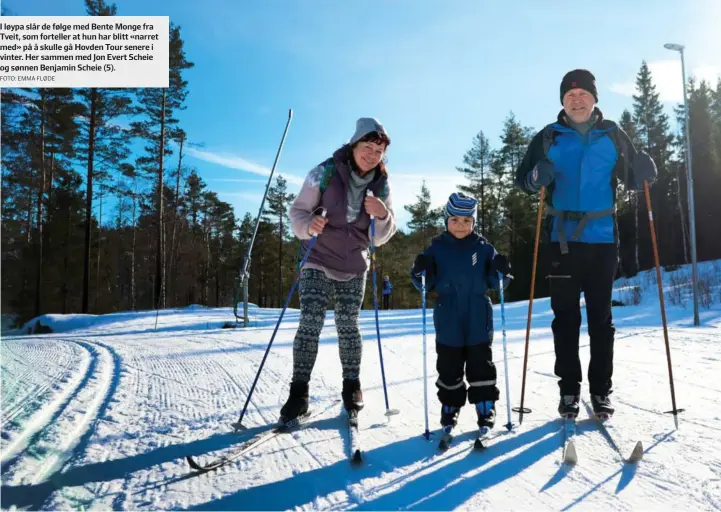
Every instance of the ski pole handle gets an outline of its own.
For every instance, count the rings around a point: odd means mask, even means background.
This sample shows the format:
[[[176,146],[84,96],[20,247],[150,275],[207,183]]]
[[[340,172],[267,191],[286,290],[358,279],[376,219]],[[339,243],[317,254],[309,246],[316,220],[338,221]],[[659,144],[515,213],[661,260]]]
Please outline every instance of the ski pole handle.
[[[367,197],[375,197],[373,193],[370,189],[367,189],[366,194]],[[375,219],[373,215],[370,215],[371,220]]]
[[[326,218],[327,213],[327,209],[326,208],[322,208],[321,216],[324,218]],[[315,238],[320,234],[318,233],[313,233],[312,236],[314,238]]]

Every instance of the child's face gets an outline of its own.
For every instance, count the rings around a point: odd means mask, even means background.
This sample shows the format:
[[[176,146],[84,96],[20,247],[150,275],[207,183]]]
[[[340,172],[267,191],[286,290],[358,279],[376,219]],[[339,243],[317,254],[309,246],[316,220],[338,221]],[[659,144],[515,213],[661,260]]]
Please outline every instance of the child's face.
[[[462,239],[471,234],[473,227],[473,218],[468,216],[451,216],[448,220],[448,230],[456,239]]]

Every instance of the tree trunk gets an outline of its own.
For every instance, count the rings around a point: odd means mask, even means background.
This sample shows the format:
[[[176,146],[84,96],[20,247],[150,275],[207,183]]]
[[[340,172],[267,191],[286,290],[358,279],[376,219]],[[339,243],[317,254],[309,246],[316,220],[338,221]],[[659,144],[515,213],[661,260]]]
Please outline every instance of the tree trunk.
[[[162,96],[162,105],[160,131],[160,139],[158,160],[158,164],[157,217],[157,242],[156,265],[156,275],[155,296],[156,308],[165,307],[165,271],[164,259],[165,255],[164,240],[163,209],[163,189],[164,185],[163,178],[164,171],[163,167],[164,161],[165,127],[166,89],[163,89]]]
[[[100,274],[101,252],[101,241],[102,219],[103,191],[102,185],[100,186],[99,201],[99,211],[98,230],[97,234],[98,244],[97,250],[96,273],[94,308],[95,312],[98,313],[99,278]]]
[[[64,250],[63,275],[63,282],[61,290],[62,298],[62,314],[68,314],[68,307],[69,289],[68,285],[69,253],[69,246],[71,226],[71,209],[68,204],[66,222],[66,228]]]
[[[481,224],[481,234],[485,236],[485,208],[484,181],[484,177],[483,166],[481,166]]]
[[[279,251],[278,256],[279,260],[278,291],[278,308],[283,307],[281,306],[282,296],[282,289],[283,281],[282,262],[282,250],[283,246],[282,242],[283,228],[283,205],[281,205],[279,219]]]
[[[48,189],[48,202],[47,200],[48,205],[52,205],[52,197],[54,180],[54,176],[55,166],[54,167],[55,160],[54,155],[55,157],[55,152],[53,149],[51,152],[50,175],[47,187]]]
[[[32,219],[33,213],[33,189],[32,184],[28,184],[28,194],[27,203],[28,205],[26,223],[26,244],[29,246],[32,242],[32,237],[33,223]]]
[[[45,92],[41,88],[41,122],[40,145],[40,183],[37,201],[37,266],[36,279],[35,302],[35,316],[41,315],[42,303],[43,257],[43,201],[46,184],[45,167],[45,120],[46,116],[45,105]]]
[[[88,143],[88,161],[87,182],[86,205],[86,217],[85,236],[84,259],[83,289],[82,296],[82,313],[88,314],[89,302],[89,287],[91,230],[93,187],[94,161],[94,148],[96,124],[97,96],[97,90],[92,87],[90,99],[90,113]]]
[[[134,191],[133,198],[132,219],[131,266],[130,272],[131,276],[131,290],[130,294],[131,304],[131,310],[136,311],[136,288],[135,271],[136,241],[136,209],[137,187],[137,177],[134,177]]]
[[[220,247],[216,247],[216,255],[215,278],[215,306],[220,308],[220,257],[219,255],[220,251]]]
[[[168,281],[168,294],[171,298],[171,302],[174,300],[175,290],[175,282],[172,280],[174,275],[173,270],[177,260],[176,233],[176,229],[179,205],[179,196],[181,177],[181,171],[185,134],[181,133],[178,162],[175,192],[175,203],[172,221],[171,236],[171,250],[169,259],[167,283]]]
[[[204,305],[210,306],[209,293],[210,269],[210,225],[208,227],[205,239],[205,245],[206,253],[205,257],[204,274],[203,280],[204,288],[203,292],[204,300]]]
[[[639,193],[635,193],[634,196],[634,250],[635,272],[640,272],[639,255],[639,224],[640,206],[640,202],[638,198]]]

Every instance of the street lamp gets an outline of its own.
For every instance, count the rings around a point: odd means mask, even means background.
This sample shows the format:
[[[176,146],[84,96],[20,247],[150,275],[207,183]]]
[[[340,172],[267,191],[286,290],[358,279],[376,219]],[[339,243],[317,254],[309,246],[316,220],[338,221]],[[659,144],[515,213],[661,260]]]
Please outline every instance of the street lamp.
[[[680,53],[682,67],[683,93],[684,102],[685,122],[686,151],[687,165],[687,186],[690,232],[690,239],[692,259],[692,279],[694,310],[694,326],[700,326],[698,300],[698,278],[697,265],[696,242],[695,217],[692,166],[692,161],[690,135],[689,110],[687,100],[684,55],[684,46],[679,44],[668,43],[663,46],[669,50],[676,51]]]

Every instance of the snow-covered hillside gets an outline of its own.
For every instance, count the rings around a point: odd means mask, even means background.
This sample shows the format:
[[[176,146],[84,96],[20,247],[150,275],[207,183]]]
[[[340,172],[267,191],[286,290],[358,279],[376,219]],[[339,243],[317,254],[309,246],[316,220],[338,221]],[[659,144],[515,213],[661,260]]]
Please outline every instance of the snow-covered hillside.
[[[533,410],[510,433],[502,426],[508,421],[504,383],[494,436],[485,452],[472,452],[476,416],[469,406],[462,410],[456,444],[443,454],[424,438],[422,323],[420,310],[380,312],[380,327],[390,407],[402,413],[387,419],[373,311],[363,311],[364,355],[361,378],[366,406],[359,419],[365,462],[360,468],[348,463],[349,441],[340,405],[334,405],[299,431],[280,435],[216,471],[198,475],[190,471],[184,457],[190,454],[205,462],[275,422],[288,391],[292,361],[292,344],[299,317],[297,309],[286,312],[244,420],[248,432],[231,434],[273,330],[280,310],[252,308],[251,329],[221,329],[222,324],[234,319],[232,309],[185,308],[155,312],[125,313],[101,316],[49,315],[40,319],[54,333],[28,336],[19,333],[2,338],[2,509],[299,509],[688,510],[721,510],[721,266],[718,262],[699,265],[709,286],[710,308],[701,307],[701,327],[693,327],[686,268],[664,275],[672,361],[680,426],[676,431],[671,410],[668,368],[654,272],[645,272],[630,282],[618,281],[615,299],[629,303],[635,294],[638,304],[614,307],[616,336],[614,386],[616,442],[624,454],[640,439],[646,452],[640,464],[626,464],[584,410],[579,418],[576,442],[579,461],[573,468],[561,464],[562,423],[557,416],[558,387],[553,372],[552,314],[548,298],[534,301],[525,404]],[[317,410],[340,398],[341,376],[333,314],[328,315],[310,388],[312,405]],[[519,406],[528,303],[506,304],[511,405]],[[437,432],[440,406],[435,395],[435,360],[432,318],[429,310],[427,365],[431,428]],[[500,307],[496,306],[494,354],[500,378],[504,378]],[[581,360],[588,365],[588,341],[583,328]]]

